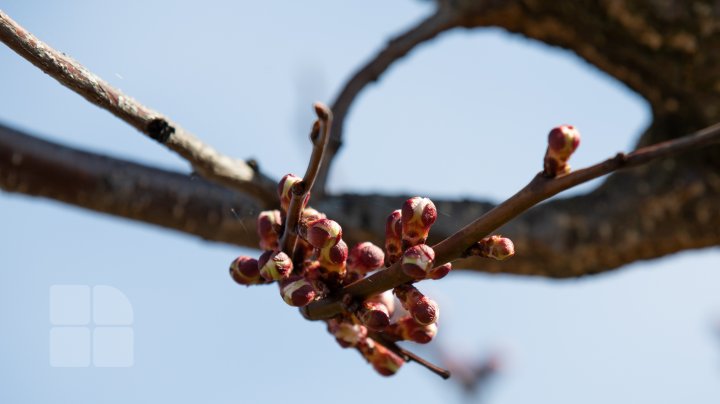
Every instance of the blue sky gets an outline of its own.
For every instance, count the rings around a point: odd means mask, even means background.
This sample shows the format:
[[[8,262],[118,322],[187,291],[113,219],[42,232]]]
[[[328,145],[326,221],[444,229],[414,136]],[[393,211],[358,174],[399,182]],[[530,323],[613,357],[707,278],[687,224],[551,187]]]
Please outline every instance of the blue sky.
[[[354,352],[340,349],[319,323],[309,323],[284,304],[273,287],[241,288],[230,281],[226,269],[232,258],[249,250],[204,242],[191,237],[39,199],[2,192],[0,202],[0,402],[233,402],[355,402],[403,400],[422,404],[461,399],[457,387],[409,363],[395,378],[382,379]],[[304,170],[309,149],[306,138],[314,100],[329,102],[347,77],[388,39],[431,11],[429,3],[416,1],[205,2],[128,0],[124,2],[0,0],[0,7],[29,30],[134,97],[169,116],[227,154],[258,159],[264,170],[275,177]],[[577,168],[630,148],[650,117],[647,105],[623,86],[571,54],[493,29],[451,32],[411,53],[359,97],[346,123],[345,147],[337,159],[330,185],[334,191],[386,192],[448,197],[507,198],[540,168],[546,132],[558,123],[574,123],[584,135],[581,147],[572,160]],[[474,357],[498,350],[504,358],[502,372],[486,396],[488,403],[553,402],[716,403],[720,398],[720,345],[710,330],[720,316],[719,250],[710,249],[632,265],[609,274],[580,280],[563,281],[458,273],[440,282],[424,282],[419,288],[441,303],[442,316],[437,345],[457,356]],[[187,171],[185,163],[118,120],[69,91],[3,46],[0,50],[0,120],[66,144],[166,168]],[[131,368],[52,368],[49,363],[49,288],[57,284],[110,285],[125,293],[134,310],[135,362]],[[435,151],[411,174],[399,168],[398,160],[418,161],[419,145],[430,143]]]

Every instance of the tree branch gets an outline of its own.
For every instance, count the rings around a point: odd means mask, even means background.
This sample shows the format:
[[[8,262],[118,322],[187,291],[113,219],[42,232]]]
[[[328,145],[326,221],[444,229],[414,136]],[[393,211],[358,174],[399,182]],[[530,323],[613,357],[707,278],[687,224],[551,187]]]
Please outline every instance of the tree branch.
[[[285,228],[280,243],[281,248],[291,257],[295,257],[295,246],[297,239],[297,227],[302,214],[307,195],[311,192],[321,166],[322,160],[327,147],[330,135],[330,127],[332,123],[332,112],[323,103],[317,103],[313,106],[318,117],[313,126],[310,137],[313,147],[306,172],[302,180],[291,187],[291,200],[288,208]]]
[[[684,250],[720,245],[720,161],[717,157],[718,147],[712,147],[681,160],[671,159],[612,174],[600,188],[585,195],[553,200],[537,206],[500,228],[499,232],[512,238],[518,254],[509,261],[500,262],[484,259],[466,259],[456,263],[455,268],[487,272],[565,278],[605,272],[642,259],[653,259]],[[257,214],[264,208],[251,198],[206,181],[202,178],[159,169],[87,152],[39,139],[0,124],[0,190],[48,198],[91,210],[172,229],[208,240],[256,248],[258,243],[255,227]],[[313,206],[343,224],[343,239],[350,245],[365,240],[382,246],[386,215],[402,204],[408,195],[346,194],[328,197]],[[493,208],[492,203],[434,198],[440,217],[433,227],[429,243],[437,243]]]
[[[323,195],[327,184],[328,175],[333,159],[342,145],[342,138],[344,123],[350,108],[359,93],[369,84],[375,81],[395,62],[402,58],[418,45],[435,37],[441,33],[456,26],[458,21],[453,11],[447,7],[439,7],[437,11],[407,31],[390,40],[384,49],[357,71],[353,75],[345,84],[331,106],[334,116],[331,138],[317,179],[316,194]]]
[[[262,207],[256,199],[193,176],[158,169],[74,149],[35,138],[21,132],[0,125],[0,188],[7,191],[49,198],[88,209],[165,227],[213,241],[219,241],[256,247],[258,240],[255,229],[257,215]]]
[[[237,190],[246,192],[256,197],[268,205],[276,204],[275,182],[258,172],[245,162],[223,155],[162,115],[150,109],[124,94],[69,57],[49,46],[35,37],[0,10],[0,40],[21,56],[70,89],[82,96],[90,102],[108,111],[146,135],[175,152],[191,164],[194,170],[207,178]]]
[[[539,174],[527,185],[516,194],[452,235],[433,246],[435,253],[435,264],[441,265],[464,257],[464,252],[476,242],[538,203],[570,188],[620,169],[624,169],[644,164],[652,160],[666,157],[720,142],[720,123],[689,136],[640,149],[626,155],[621,153],[614,157],[593,166],[578,170],[557,178],[549,178]],[[307,319],[316,320],[331,318],[343,311],[343,298],[348,295],[355,299],[363,299],[409,282],[414,282],[414,279],[403,272],[400,260],[387,269],[381,270],[370,276],[345,287],[338,295],[314,302],[300,310]]]

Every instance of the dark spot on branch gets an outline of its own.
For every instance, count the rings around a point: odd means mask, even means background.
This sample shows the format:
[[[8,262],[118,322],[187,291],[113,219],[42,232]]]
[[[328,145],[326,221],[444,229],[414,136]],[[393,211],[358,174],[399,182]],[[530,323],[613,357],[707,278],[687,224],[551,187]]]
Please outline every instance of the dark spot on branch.
[[[155,118],[150,121],[147,126],[148,135],[153,139],[157,141],[162,144],[166,143],[171,136],[175,132],[175,128],[170,125],[167,121],[161,118]]]
[[[299,181],[294,184],[291,188],[291,192],[295,195],[298,196],[302,196],[307,190],[307,183],[303,180],[304,181]]]
[[[247,165],[256,173],[260,172],[259,171],[259,164],[257,160],[253,159],[248,159],[246,162]]]

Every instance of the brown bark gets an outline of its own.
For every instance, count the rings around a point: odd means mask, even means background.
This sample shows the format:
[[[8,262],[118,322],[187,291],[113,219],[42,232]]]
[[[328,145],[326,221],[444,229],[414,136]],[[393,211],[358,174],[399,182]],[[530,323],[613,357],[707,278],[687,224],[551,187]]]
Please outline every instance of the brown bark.
[[[49,75],[90,102],[106,110],[144,134],[173,151],[190,163],[195,171],[208,178],[232,188],[251,194],[268,205],[274,203],[274,182],[243,161],[231,158],[223,155],[166,117],[136,101],[88,70],[78,62],[51,47],[31,34],[0,10],[0,40],[17,53]]]

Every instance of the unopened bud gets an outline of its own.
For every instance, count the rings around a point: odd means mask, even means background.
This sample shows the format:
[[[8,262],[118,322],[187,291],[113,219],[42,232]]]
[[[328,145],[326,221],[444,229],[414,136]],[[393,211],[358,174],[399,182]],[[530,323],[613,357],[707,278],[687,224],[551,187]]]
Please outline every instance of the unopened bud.
[[[548,146],[544,160],[544,174],[549,177],[553,177],[565,174],[570,171],[570,167],[567,162],[572,154],[578,147],[580,140],[580,134],[572,125],[561,125],[551,130],[548,136]]]
[[[515,254],[514,245],[510,239],[498,235],[494,235],[482,239],[468,249],[466,253],[467,257],[472,255],[495,259],[501,261],[510,258]]]
[[[257,220],[257,231],[260,241],[260,248],[263,250],[273,250],[278,249],[278,246],[282,223],[281,212],[278,210],[267,210],[269,211],[264,211],[259,214]]]
[[[337,341],[343,348],[354,347],[364,342],[367,336],[368,331],[366,327],[359,324],[355,324],[335,319],[331,319],[327,321],[328,327],[328,331],[335,337]]]
[[[390,376],[395,374],[400,368],[404,364],[404,360],[399,356],[384,346],[371,339],[368,339],[368,344],[365,345],[361,351],[368,361],[378,373],[384,376]]]
[[[346,261],[348,257],[348,248],[346,243],[341,239],[333,246],[327,248],[321,249],[318,258],[319,264],[328,270],[328,271],[340,273],[344,274],[346,270]]]
[[[382,331],[389,325],[391,313],[390,310],[382,299],[378,296],[366,299],[360,306],[358,312],[358,316],[364,325],[368,328],[375,331]]]
[[[258,261],[252,257],[246,256],[240,256],[233,261],[230,266],[230,275],[236,282],[242,285],[252,285],[265,283],[265,280],[260,275],[258,267]]]
[[[322,249],[331,247],[337,244],[342,237],[342,227],[336,222],[329,219],[320,219],[308,224],[307,229],[300,228],[301,232],[300,236],[304,238],[314,247],[318,249]]]
[[[292,186],[299,182],[303,179],[293,174],[286,174],[280,181],[278,185],[278,195],[280,202],[283,211],[287,212],[292,198]],[[303,208],[307,203],[309,199],[310,193],[307,193],[303,202]]]
[[[420,244],[405,250],[402,259],[402,268],[405,274],[412,277],[417,280],[426,278],[433,267],[435,256],[435,254],[432,248],[424,244]]]
[[[435,323],[428,325],[424,325],[418,324],[411,316],[407,316],[400,319],[395,323],[386,328],[385,334],[397,340],[407,340],[422,344],[428,343],[434,338],[437,333],[437,326]]]
[[[385,257],[381,248],[370,242],[363,242],[356,245],[350,250],[347,260],[347,267],[349,271],[356,273],[362,276],[383,266]]]
[[[405,201],[402,207],[402,235],[403,247],[406,248],[424,243],[427,239],[430,228],[437,218],[437,211],[435,206],[429,198],[414,197]]]
[[[308,222],[312,222],[321,219],[325,219],[326,215],[320,212],[313,208],[305,208],[302,212],[301,220],[304,220]]]
[[[387,264],[392,264],[398,261],[402,255],[402,225],[401,218],[402,214],[400,209],[399,209],[392,212],[388,217],[386,222],[385,241],[385,247]]]
[[[452,264],[450,263],[446,263],[446,264],[433,268],[428,274],[428,278],[431,279],[436,280],[444,278],[452,269]]]
[[[291,259],[283,251],[265,251],[260,257],[258,261],[259,272],[262,277],[268,281],[285,279],[289,277],[293,269],[293,264]]]
[[[410,284],[406,284],[395,288],[394,291],[404,309],[408,312],[417,323],[421,325],[429,325],[435,323],[439,316],[439,308],[436,302],[423,295],[420,291]]]
[[[316,296],[316,292],[311,283],[301,276],[293,276],[280,281],[280,292],[283,299],[288,305],[299,307],[305,306],[314,300]]]

